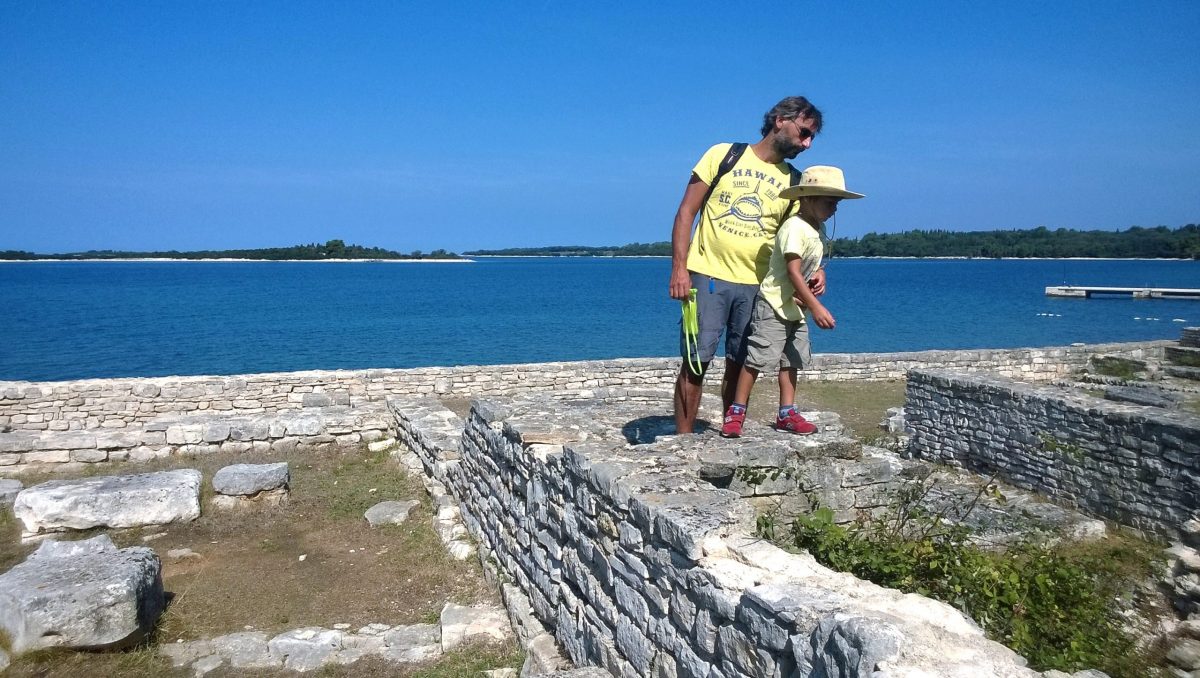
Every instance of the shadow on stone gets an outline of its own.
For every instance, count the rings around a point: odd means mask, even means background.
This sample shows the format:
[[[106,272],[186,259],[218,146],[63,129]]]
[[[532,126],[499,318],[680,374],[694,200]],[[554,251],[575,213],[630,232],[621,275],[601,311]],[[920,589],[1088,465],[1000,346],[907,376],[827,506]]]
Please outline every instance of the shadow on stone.
[[[676,428],[673,416],[647,416],[627,422],[622,428],[622,433],[627,441],[631,444],[651,444],[659,437],[676,435]],[[694,434],[703,434],[709,432],[712,428],[709,422],[699,418],[694,424]]]

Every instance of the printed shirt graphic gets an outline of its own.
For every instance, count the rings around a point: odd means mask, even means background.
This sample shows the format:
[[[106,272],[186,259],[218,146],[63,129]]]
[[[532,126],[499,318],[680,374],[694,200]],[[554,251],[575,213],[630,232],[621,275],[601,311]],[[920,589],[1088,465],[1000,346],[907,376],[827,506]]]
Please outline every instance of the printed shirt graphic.
[[[820,265],[823,249],[820,233],[806,221],[796,215],[787,219],[778,231],[776,241],[771,253],[768,271],[760,286],[760,294],[769,303],[779,316],[787,320],[805,322],[804,315],[794,298],[795,288],[787,274],[785,254],[792,254],[800,257],[804,280],[811,279]]]
[[[774,165],[762,162],[749,146],[733,168],[720,179],[700,213],[699,224],[690,245],[687,262],[688,270],[725,281],[744,284],[758,284],[766,273],[772,245],[781,217],[790,202],[778,197],[779,192],[789,185],[791,178],[789,165],[783,162]],[[719,166],[732,144],[723,142],[710,148],[692,170],[706,184],[711,185]]]

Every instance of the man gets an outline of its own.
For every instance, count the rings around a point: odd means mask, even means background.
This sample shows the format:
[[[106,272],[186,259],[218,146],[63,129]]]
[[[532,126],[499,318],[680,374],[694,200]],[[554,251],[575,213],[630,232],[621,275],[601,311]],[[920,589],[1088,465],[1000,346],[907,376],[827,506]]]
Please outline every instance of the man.
[[[674,404],[677,433],[692,433],[702,394],[704,374],[715,353],[721,333],[725,332],[726,356],[722,390],[723,412],[731,405],[746,351],[745,342],[756,293],[767,268],[776,231],[791,209],[791,201],[779,197],[779,193],[791,184],[794,170],[787,162],[809,147],[822,126],[821,112],[804,97],[786,97],[764,115],[761,140],[744,148],[739,156],[732,144],[717,144],[708,150],[694,168],[674,220],[672,235],[672,270],[669,285],[670,297],[685,300],[691,288],[696,289],[700,333],[693,351],[681,340],[684,362],[676,382]],[[823,270],[809,283],[815,295],[824,293],[825,279]],[[700,218],[694,237],[689,239],[698,213]],[[694,361],[701,365],[698,373],[692,365]]]

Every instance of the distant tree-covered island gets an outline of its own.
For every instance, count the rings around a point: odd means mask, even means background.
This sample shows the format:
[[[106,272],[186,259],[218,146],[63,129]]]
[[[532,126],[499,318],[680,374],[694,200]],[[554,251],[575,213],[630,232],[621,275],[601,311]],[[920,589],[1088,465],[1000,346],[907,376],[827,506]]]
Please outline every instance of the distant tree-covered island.
[[[860,238],[839,238],[831,242],[831,254],[840,257],[899,257],[1028,258],[1141,258],[1200,259],[1200,225],[1190,224],[1174,229],[1164,226],[1145,228],[1135,226],[1122,231],[1114,231],[1034,228],[1025,230],[1000,230],[967,232],[939,230],[914,230],[891,234],[868,233]],[[465,256],[544,256],[555,257],[578,256],[612,257],[621,256],[671,256],[670,243],[665,241],[606,247],[562,246],[466,251]]]
[[[40,254],[18,250],[0,251],[0,260],[101,260],[124,259],[171,259],[194,260],[217,259],[274,260],[302,260],[306,261],[329,260],[437,260],[463,259],[458,254],[441,249],[427,253],[417,250],[406,254],[381,248],[345,244],[343,240],[335,239],[322,244],[315,243],[276,248],[190,251],[139,251],[93,250],[82,252],[55,254]]]

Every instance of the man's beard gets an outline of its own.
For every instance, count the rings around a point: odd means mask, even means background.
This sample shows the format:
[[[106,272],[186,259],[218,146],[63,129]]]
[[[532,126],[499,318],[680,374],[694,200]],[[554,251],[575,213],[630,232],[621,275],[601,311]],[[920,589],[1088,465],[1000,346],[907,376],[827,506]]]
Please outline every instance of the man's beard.
[[[791,141],[785,137],[777,136],[773,142],[774,150],[781,156],[786,159],[792,159],[804,151],[804,147]]]

